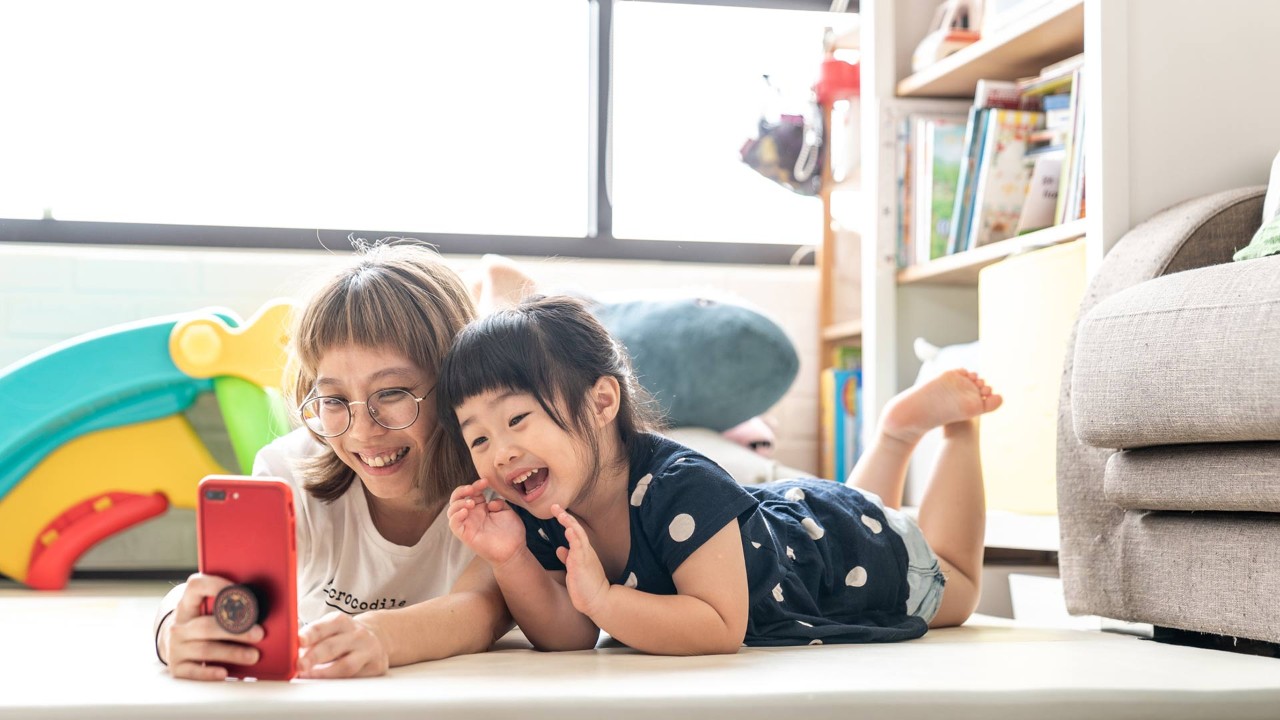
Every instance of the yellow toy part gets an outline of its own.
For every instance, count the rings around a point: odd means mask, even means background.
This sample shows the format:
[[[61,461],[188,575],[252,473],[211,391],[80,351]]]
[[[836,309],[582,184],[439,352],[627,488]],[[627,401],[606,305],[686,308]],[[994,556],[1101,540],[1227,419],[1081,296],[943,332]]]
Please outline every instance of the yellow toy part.
[[[242,326],[232,327],[217,316],[201,317],[179,322],[172,330],[169,349],[174,363],[181,371],[194,378],[212,378],[222,376],[238,377],[264,388],[279,388],[286,363],[286,348],[290,322],[294,308],[292,300],[271,300]]]
[[[184,417],[176,415],[148,422],[108,429],[79,437],[54,450],[0,501],[0,572],[37,589],[59,589],[64,587],[76,560],[93,545],[105,537],[163,512],[170,502],[176,507],[195,508],[198,480],[208,474],[223,474],[227,472],[214,460]]]

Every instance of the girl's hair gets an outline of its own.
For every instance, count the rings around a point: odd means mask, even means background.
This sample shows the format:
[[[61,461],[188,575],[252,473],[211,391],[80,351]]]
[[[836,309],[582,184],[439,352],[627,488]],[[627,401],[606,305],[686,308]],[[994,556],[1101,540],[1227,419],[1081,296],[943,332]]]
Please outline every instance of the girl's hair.
[[[659,425],[651,396],[637,383],[626,351],[577,298],[531,296],[512,309],[495,312],[476,321],[459,334],[440,371],[437,392],[439,423],[463,452],[467,452],[455,410],[468,399],[489,391],[506,390],[531,394],[559,427],[584,441],[590,450],[591,468],[579,502],[592,491],[602,466],[598,437],[592,426],[588,391],[605,375],[617,379],[620,395],[616,424],[624,452],[623,457],[611,460],[625,462],[637,446],[642,433],[656,429]],[[556,408],[557,399],[569,411],[566,418]]]
[[[291,406],[296,409],[314,388],[319,364],[326,351],[343,346],[396,349],[426,374],[428,382],[438,377],[442,362],[456,334],[475,316],[474,305],[460,278],[427,245],[356,242],[357,259],[326,282],[310,299],[292,331],[292,359],[297,381],[285,385],[292,388]],[[429,437],[421,467],[425,476],[419,479],[427,502],[447,496],[454,486],[472,474],[469,455],[457,448],[438,425]],[[345,493],[357,475],[326,445],[326,452],[302,468],[308,493],[321,501],[331,502]],[[429,409],[419,415],[418,422],[430,417]]]

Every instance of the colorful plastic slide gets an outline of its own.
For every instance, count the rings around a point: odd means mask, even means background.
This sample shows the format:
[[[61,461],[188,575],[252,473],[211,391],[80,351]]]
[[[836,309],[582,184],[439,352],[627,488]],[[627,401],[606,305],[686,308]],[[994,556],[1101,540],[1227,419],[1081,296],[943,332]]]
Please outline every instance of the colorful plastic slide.
[[[183,414],[203,392],[214,392],[241,471],[248,474],[256,451],[287,429],[279,389],[284,372],[288,322],[293,306],[287,301],[273,301],[242,324],[232,311],[214,310],[160,318],[112,327],[65,341],[0,370],[0,391],[9,411],[0,415],[0,572],[39,590],[64,588],[76,560],[99,540],[162,513],[170,506],[195,508],[195,487],[203,475],[228,472],[216,462]]]

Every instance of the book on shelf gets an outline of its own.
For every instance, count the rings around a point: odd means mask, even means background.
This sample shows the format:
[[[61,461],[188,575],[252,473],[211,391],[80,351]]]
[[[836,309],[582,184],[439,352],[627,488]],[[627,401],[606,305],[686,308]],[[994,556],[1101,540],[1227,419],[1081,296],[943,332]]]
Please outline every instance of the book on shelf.
[[[1057,152],[1045,153],[1030,158],[1032,169],[1027,193],[1019,216],[1015,234],[1020,235],[1049,227],[1054,224],[1063,154],[1059,149]]]
[[[913,262],[915,257],[911,232],[911,152],[910,131],[911,121],[909,117],[895,126],[895,164],[897,207],[896,227],[897,249],[896,263],[898,268],[908,267]]]
[[[951,179],[958,171],[959,139],[963,130],[964,117],[957,113],[909,113],[898,125],[896,150],[897,230],[897,267],[902,268],[945,254],[945,234],[951,221],[950,207],[955,181]],[[936,237],[933,228],[942,227],[942,233]]]
[[[997,109],[992,111],[986,127],[978,170],[975,176],[975,191],[972,209],[973,216],[966,249],[971,249],[1014,236],[1032,173],[1025,160],[1028,139],[1032,132],[1043,128],[1044,114],[1039,112]]]
[[[861,368],[862,364],[862,359],[861,348],[855,345],[841,345],[833,348],[831,360],[833,368],[840,369],[849,370]]]
[[[952,254],[967,249],[976,189],[975,177],[980,168],[983,145],[981,140],[985,135],[988,117],[993,108],[1016,109],[1020,106],[1017,82],[1011,81],[980,79],[976,85],[973,107],[969,110],[963,141],[962,157],[958,175],[956,196],[953,204],[952,219],[949,229],[946,254]]]
[[[979,79],[976,84],[974,106],[978,107],[991,108],[1019,109],[1021,105],[1021,93],[1018,82],[987,79]]]
[[[1040,72],[1038,77],[1049,78],[1073,72],[1084,65],[1086,57],[1084,53],[1079,53],[1041,68]]]
[[[1064,157],[1055,214],[1055,224],[1061,224],[1083,217],[1082,205],[1084,169],[1084,126],[1085,116],[1083,88],[1085,71],[1083,65],[1077,65],[1072,72],[1072,90],[1069,104],[1071,120],[1070,130],[1066,135],[1064,145]]]
[[[842,483],[848,478],[861,452],[861,405],[862,393],[861,368],[833,368],[824,370],[820,379],[820,401],[822,405],[823,459],[822,476]]]
[[[947,254],[948,239],[960,166],[965,126],[963,116],[949,116],[919,118],[914,135],[916,170],[913,176],[913,193],[912,206],[916,212],[913,224],[916,263],[924,263]]]

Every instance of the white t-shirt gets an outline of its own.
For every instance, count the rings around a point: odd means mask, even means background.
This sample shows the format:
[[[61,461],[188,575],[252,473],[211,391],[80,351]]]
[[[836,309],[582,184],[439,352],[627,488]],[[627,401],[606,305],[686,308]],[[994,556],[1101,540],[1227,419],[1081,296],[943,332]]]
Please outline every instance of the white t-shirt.
[[[264,447],[255,458],[253,475],[278,477],[292,484],[295,508],[297,543],[298,611],[301,622],[309,623],[336,609],[354,615],[369,610],[404,607],[448,593],[474,555],[451,531],[443,509],[414,547],[404,547],[385,540],[374,527],[362,484],[357,478],[341,497],[326,505],[305,491],[297,461],[317,456],[326,450],[303,429],[298,429]]]

